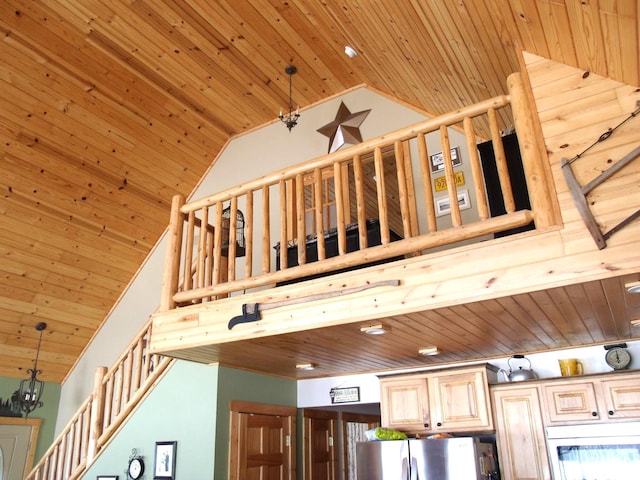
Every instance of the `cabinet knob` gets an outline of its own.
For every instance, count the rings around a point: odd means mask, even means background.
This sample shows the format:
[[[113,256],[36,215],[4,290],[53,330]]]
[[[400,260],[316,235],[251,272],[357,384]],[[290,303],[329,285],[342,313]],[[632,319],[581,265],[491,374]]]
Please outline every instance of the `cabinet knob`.
[[[597,416],[597,412],[593,411],[592,414],[593,417],[596,417]]]
[[[429,423],[424,423],[424,427],[427,428],[429,428]]]
[[[437,424],[437,427],[441,427],[442,425],[441,421],[440,423],[439,421]]]
[[[611,410],[609,412],[608,410],[608,415],[611,416],[613,416],[615,412]]]

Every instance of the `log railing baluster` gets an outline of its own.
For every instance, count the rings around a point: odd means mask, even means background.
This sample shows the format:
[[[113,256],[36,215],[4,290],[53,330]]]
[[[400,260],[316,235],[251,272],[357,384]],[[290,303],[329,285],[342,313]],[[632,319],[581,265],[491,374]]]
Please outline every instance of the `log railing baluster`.
[[[262,273],[265,274],[269,273],[271,269],[271,244],[270,227],[271,223],[270,218],[270,201],[269,186],[265,184],[262,188],[262,202],[263,206],[262,215],[262,235],[263,239],[262,244]]]
[[[368,240],[366,230],[366,216],[365,193],[363,168],[361,155],[357,154],[353,158],[354,175],[354,179],[356,198],[357,220],[359,235],[359,249],[361,250],[368,247]]]
[[[279,182],[280,192],[280,249],[279,253],[280,257],[280,269],[283,270],[288,267],[288,259],[287,255],[288,251],[288,237],[286,213],[287,209],[287,189],[286,182],[283,180]]]
[[[343,179],[341,164],[337,162],[333,164],[334,187],[336,214],[337,218],[336,222],[338,245],[338,255],[344,255],[347,251],[346,225],[344,209],[345,199],[344,200]]]
[[[431,185],[431,174],[428,150],[424,133],[419,133],[417,138],[422,184],[424,194],[425,212],[428,232],[432,233],[437,231],[437,226],[435,209],[434,204],[434,197]]]
[[[453,168],[449,135],[447,126],[444,125],[440,127],[440,140],[442,147],[442,151],[449,203],[450,208],[451,222],[454,227],[458,227],[462,225],[462,222],[456,186],[455,175]]]
[[[500,130],[498,124],[495,109],[491,108],[488,112],[489,122],[492,140],[492,144],[495,158],[498,175],[505,207],[507,213],[511,213],[515,211],[515,201],[513,195],[508,167]]]
[[[476,135],[471,117],[464,117],[463,126],[470,160],[471,168],[478,213],[479,219],[484,220],[489,219],[490,213],[488,207],[487,198],[484,186],[484,181],[482,167],[478,152],[476,145]]]
[[[295,215],[296,219],[295,226],[297,243],[298,265],[304,265],[307,261],[306,243],[305,206],[305,197],[303,176],[300,172],[295,178],[293,185],[292,192],[295,198]]]
[[[253,209],[254,205],[253,200],[253,191],[247,191],[246,200],[245,225],[245,277],[250,278],[252,275],[253,249],[253,224],[254,220]]]
[[[400,210],[402,218],[403,232],[403,238],[409,238],[412,236],[409,206],[409,198],[407,186],[407,176],[405,168],[404,151],[404,144],[400,141],[396,141],[394,145],[394,149],[396,165],[397,180],[398,184],[400,206]]]
[[[325,229],[324,225],[323,198],[323,188],[322,173],[320,168],[315,168],[313,172],[313,189],[314,207],[315,229],[317,237],[317,248],[318,260],[322,261],[326,258],[325,239],[323,233]]]

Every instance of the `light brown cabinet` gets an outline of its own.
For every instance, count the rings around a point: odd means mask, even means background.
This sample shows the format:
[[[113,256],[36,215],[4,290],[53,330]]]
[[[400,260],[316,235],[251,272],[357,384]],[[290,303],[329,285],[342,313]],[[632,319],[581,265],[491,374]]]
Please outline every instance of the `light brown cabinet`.
[[[609,420],[628,419],[640,419],[640,374],[626,378],[610,379],[602,379],[600,383],[602,391],[602,397],[604,410]]]
[[[543,385],[542,389],[546,402],[545,417],[545,424],[555,424],[576,423],[584,421],[595,421],[600,419],[600,415],[597,403],[596,394],[596,390],[594,382],[574,382],[570,383]]]
[[[430,428],[430,415],[428,401],[427,379],[425,375],[415,375],[405,378],[384,378],[380,380],[381,390],[381,426],[407,432],[414,432],[423,431]]]
[[[604,374],[500,384],[491,386],[491,394],[499,460],[503,478],[517,480],[550,479],[550,469],[546,447],[545,426],[595,423],[612,423],[640,418],[640,372],[622,372]]]
[[[493,379],[496,371],[483,365],[473,367],[398,376],[382,377],[380,381],[381,389],[381,426],[411,433],[460,432],[488,431],[493,430],[493,421],[488,390],[489,375]]]
[[[640,375],[630,375],[613,378],[608,377],[592,378],[583,380],[569,379],[562,383],[542,385],[546,404],[546,410],[545,420],[548,425],[557,425],[583,423],[598,421],[612,421],[634,419],[640,418]]]
[[[502,478],[516,480],[533,480],[550,479],[550,468],[547,453],[539,392],[538,387],[534,385],[505,384],[500,386],[493,387],[492,392],[498,456],[502,474]]]

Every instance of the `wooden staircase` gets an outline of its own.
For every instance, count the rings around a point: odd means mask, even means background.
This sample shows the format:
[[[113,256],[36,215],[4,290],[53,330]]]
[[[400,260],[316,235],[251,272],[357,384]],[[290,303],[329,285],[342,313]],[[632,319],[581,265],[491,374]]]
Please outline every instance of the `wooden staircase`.
[[[71,480],[81,478],[118,431],[129,415],[160,379],[175,360],[168,357],[149,353],[148,344],[151,333],[150,321],[141,332],[135,337],[126,350],[111,368],[99,367],[96,372],[93,391],[31,472],[26,476],[24,480]]]

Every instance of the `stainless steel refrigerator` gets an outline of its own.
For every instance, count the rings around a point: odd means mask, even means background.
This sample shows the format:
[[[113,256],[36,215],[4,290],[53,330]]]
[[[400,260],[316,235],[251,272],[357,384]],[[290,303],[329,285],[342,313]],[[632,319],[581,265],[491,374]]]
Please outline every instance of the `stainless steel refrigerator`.
[[[499,478],[494,446],[492,443],[484,443],[473,437],[459,437],[446,439],[417,439],[359,442],[356,447],[357,480],[491,480]]]

